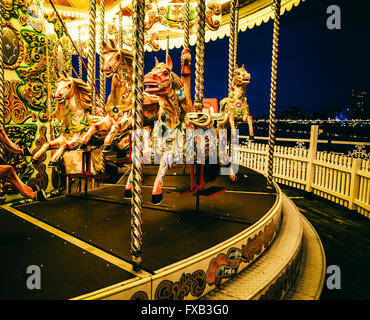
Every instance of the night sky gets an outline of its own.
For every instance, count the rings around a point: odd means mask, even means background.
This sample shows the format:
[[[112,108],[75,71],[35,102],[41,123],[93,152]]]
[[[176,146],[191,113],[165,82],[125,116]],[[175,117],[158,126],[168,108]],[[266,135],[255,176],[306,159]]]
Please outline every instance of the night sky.
[[[346,104],[349,91],[355,89],[369,91],[369,55],[368,36],[370,20],[367,16],[366,1],[308,0],[281,16],[279,54],[277,107],[279,112],[291,106],[299,106],[305,114],[322,110],[343,108]],[[247,90],[247,96],[251,114],[258,117],[268,113],[269,105],[273,21],[258,26],[239,33],[238,54],[238,65],[244,64],[252,76],[251,82]],[[205,54],[205,97],[221,99],[227,95],[228,67],[228,37],[216,41],[207,43]],[[342,30],[329,30],[326,26],[326,21],[329,16],[326,12],[327,7],[333,4],[341,6]],[[145,72],[149,71],[154,65],[154,54],[160,61],[164,61],[165,53],[161,51],[156,53],[146,53],[145,62]],[[169,50],[174,63],[174,71],[179,74],[180,68],[180,49]],[[195,48],[192,47],[193,60],[192,67],[195,68]]]
[[[303,113],[311,113],[324,110],[340,110],[346,106],[348,95],[351,89],[369,91],[370,50],[368,45],[370,26],[366,1],[360,0],[355,2],[347,0],[307,0],[281,17],[278,65],[277,114],[291,106],[301,107]],[[244,64],[247,70],[252,76],[251,82],[247,90],[247,97],[251,114],[255,117],[261,117],[269,112],[273,20],[259,26],[239,33],[238,52],[238,65]],[[205,97],[221,99],[227,95],[228,81],[228,53],[229,37],[206,43],[205,58]],[[341,30],[329,30],[325,24],[329,16],[326,12],[328,5],[338,5],[341,9]],[[154,56],[158,57],[159,61],[165,61],[165,51],[145,53],[145,72],[149,72],[154,67]],[[172,49],[170,55],[174,64],[174,72],[180,75],[180,59],[181,49]],[[195,47],[191,46],[193,75],[192,80],[194,86],[195,54]],[[73,56],[74,65],[77,69],[77,56]],[[109,80],[107,86],[107,93],[110,93]],[[86,71],[84,71],[84,79],[86,82]]]

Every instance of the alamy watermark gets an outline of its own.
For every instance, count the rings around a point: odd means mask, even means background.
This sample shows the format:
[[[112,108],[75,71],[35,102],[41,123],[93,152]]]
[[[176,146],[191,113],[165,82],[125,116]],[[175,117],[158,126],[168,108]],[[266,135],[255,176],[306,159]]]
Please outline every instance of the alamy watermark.
[[[27,288],[30,290],[38,289],[39,291],[41,288],[41,270],[39,266],[35,265],[31,265],[27,267],[26,272],[27,274],[31,274],[27,277],[26,284]]]
[[[341,271],[339,266],[335,265],[331,265],[327,267],[326,273],[330,275],[331,276],[328,276],[326,281],[326,285],[329,290],[337,289],[341,289]]]
[[[326,13],[330,15],[327,19],[326,24],[328,29],[331,30],[340,30],[341,28],[341,10],[339,6],[337,5],[331,5],[327,8]]]
[[[217,130],[212,128],[204,129],[185,129],[185,130],[165,128],[161,125],[155,124],[152,134],[148,129],[137,129],[132,132],[132,139],[133,143],[132,158],[133,163],[153,164],[159,164],[164,156],[168,165],[177,164],[207,164],[221,164],[220,175],[236,174],[239,169],[239,131],[233,129],[228,140],[227,129],[221,129]],[[142,149],[142,156],[140,152]]]

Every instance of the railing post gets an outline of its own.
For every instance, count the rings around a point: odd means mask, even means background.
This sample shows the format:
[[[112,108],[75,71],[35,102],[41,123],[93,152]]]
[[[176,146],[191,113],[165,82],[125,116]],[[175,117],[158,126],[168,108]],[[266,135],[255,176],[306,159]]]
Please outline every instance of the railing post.
[[[312,192],[312,184],[314,180],[314,161],[316,160],[317,146],[319,127],[318,125],[312,125],[311,128],[310,138],[310,142],[308,154],[307,174],[306,181],[306,192]]]
[[[349,198],[348,209],[353,210],[355,209],[354,204],[355,199],[358,194],[359,188],[359,175],[357,174],[360,169],[361,165],[361,159],[355,158],[357,159],[353,159],[351,171],[351,178],[350,183]]]

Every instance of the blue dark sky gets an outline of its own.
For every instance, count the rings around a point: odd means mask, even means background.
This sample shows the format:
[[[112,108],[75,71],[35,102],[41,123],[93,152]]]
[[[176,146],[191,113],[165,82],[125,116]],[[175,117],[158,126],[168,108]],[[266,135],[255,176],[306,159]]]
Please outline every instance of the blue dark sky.
[[[321,110],[332,109],[340,109],[346,105],[348,93],[352,89],[364,90],[369,91],[369,56],[368,35],[370,23],[367,17],[366,1],[308,0],[281,16],[279,54],[277,108],[281,111],[291,106],[300,106],[305,114]],[[268,113],[269,106],[273,21],[239,33],[238,54],[238,65],[244,64],[253,77],[247,91],[247,97],[252,115],[259,116]],[[228,38],[206,43],[205,60],[205,97],[221,99],[227,95],[228,59]],[[341,9],[341,30],[329,30],[326,26],[326,21],[329,16],[326,12],[328,5],[338,5]],[[154,66],[154,54],[160,61],[164,60],[165,52],[147,53],[145,59],[146,66],[144,71],[149,71]],[[179,74],[180,55],[181,49],[169,51],[174,63],[174,71]],[[193,60],[192,68],[195,69],[195,48],[192,46]]]

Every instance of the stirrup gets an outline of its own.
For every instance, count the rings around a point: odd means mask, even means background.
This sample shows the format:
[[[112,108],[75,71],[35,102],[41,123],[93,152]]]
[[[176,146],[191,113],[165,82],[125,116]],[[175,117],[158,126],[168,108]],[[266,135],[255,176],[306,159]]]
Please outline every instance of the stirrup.
[[[87,148],[87,144],[83,143],[80,143],[77,148],[77,151],[85,151]]]
[[[32,155],[28,147],[24,147],[26,148],[23,148],[23,155],[26,156],[32,156]]]
[[[152,195],[152,201],[151,201],[154,205],[158,205],[162,202],[163,198],[163,194],[161,192],[160,194]]]
[[[57,166],[57,161],[50,161],[48,165],[49,168],[53,168]]]
[[[41,163],[41,161],[37,159],[32,159],[31,163],[34,165],[37,165]]]
[[[111,150],[111,145],[105,145],[105,143],[102,147],[102,152],[105,153],[109,153]]]
[[[44,190],[41,189],[37,191],[36,194],[36,200],[39,201],[45,201],[47,200],[46,195],[44,191]]]
[[[127,189],[127,191],[125,188],[124,198],[127,199],[131,199],[132,197],[132,191],[131,189]]]

